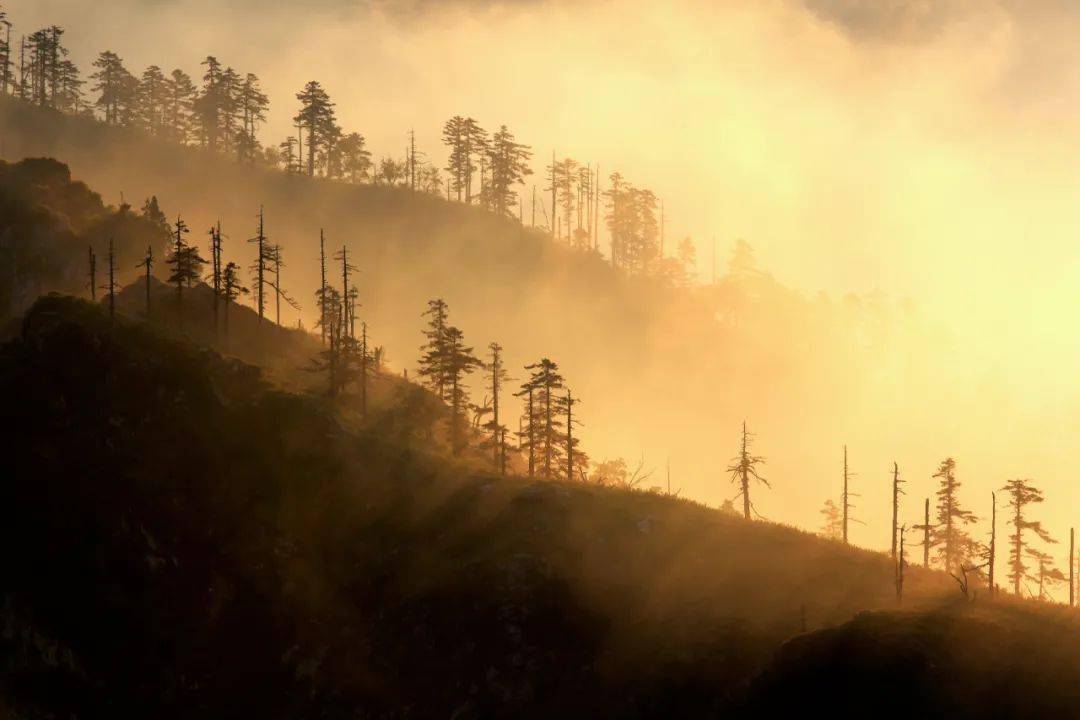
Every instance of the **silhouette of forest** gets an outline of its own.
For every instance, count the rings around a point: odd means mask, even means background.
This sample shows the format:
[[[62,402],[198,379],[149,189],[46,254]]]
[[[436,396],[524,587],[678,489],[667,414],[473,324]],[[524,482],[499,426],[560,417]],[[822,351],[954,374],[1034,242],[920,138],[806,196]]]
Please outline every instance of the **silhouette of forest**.
[[[942,448],[925,479],[899,459],[871,472],[866,463],[896,436],[864,427],[849,447],[826,422],[830,413],[875,418],[885,406],[910,419],[930,391],[944,404],[966,397],[933,364],[890,351],[917,341],[948,348],[949,336],[910,305],[874,297],[808,297],[773,278],[742,239],[705,261],[692,241],[666,238],[663,201],[619,174],[552,153],[541,188],[530,187],[534,151],[503,125],[489,132],[467,115],[443,123],[445,166],[410,133],[404,156],[374,156],[361,133],[339,127],[329,93],[314,79],[296,91],[294,133],[276,143],[260,136],[271,102],[255,76],[206,57],[199,78],[153,66],[135,75],[116,52],[103,51],[84,75],[70,58],[59,26],[25,34],[14,44],[8,23],[0,48],[0,298],[0,386],[5,432],[0,710],[14,717],[770,717],[809,712],[841,716],[1074,717],[1080,714],[1075,544],[1042,524],[1047,495],[1036,478],[1005,478],[989,498],[971,494],[964,461]],[[814,533],[770,520],[778,496],[821,518]],[[792,459],[830,443],[830,485]],[[673,461],[645,456],[654,445],[675,450]],[[882,552],[858,547],[865,528]],[[885,380],[900,375],[911,397]]]

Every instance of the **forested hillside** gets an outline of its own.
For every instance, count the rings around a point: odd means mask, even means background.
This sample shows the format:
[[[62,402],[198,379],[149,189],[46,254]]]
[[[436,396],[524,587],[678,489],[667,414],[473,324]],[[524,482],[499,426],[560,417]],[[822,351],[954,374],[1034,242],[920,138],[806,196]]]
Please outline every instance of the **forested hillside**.
[[[414,371],[427,300],[443,297],[467,341],[481,350],[494,340],[502,345],[509,374],[521,381],[523,365],[551,356],[580,398],[583,447],[596,462],[620,456],[654,471],[650,483],[664,484],[662,465],[670,458],[674,485],[685,493],[717,502],[734,494],[720,470],[736,448],[740,423],[747,418],[765,446],[784,450],[769,453],[771,478],[793,503],[810,509],[799,521],[816,525],[816,507],[837,488],[826,483],[790,482],[787,478],[836,475],[837,431],[815,417],[846,415],[847,438],[865,454],[885,442],[855,421],[880,404],[900,404],[917,415],[930,409],[884,390],[882,379],[901,373],[914,383],[937,384],[931,370],[912,358],[886,349],[928,332],[908,310],[872,300],[807,298],[783,286],[756,264],[749,245],[722,251],[718,283],[682,289],[661,278],[628,276],[595,251],[576,249],[505,217],[402,187],[345,184],[239,164],[217,154],[149,139],[139,132],[40,110],[14,100],[0,99],[0,120],[6,157],[52,155],[70,164],[73,174],[118,203],[121,195],[135,207],[154,195],[171,223],[179,213],[192,230],[189,241],[207,248],[211,224],[222,222],[225,256],[245,269],[252,263],[259,208],[265,208],[266,235],[283,249],[282,285],[301,305],[299,316],[310,329],[318,317],[314,295],[319,286],[319,231],[324,230],[328,255],[346,246],[356,269],[359,311],[390,369]],[[137,277],[143,249],[117,261],[123,284]],[[474,382],[471,400],[481,404],[486,390]],[[286,307],[282,322],[293,325],[299,315]],[[757,509],[773,517],[764,497]],[[790,411],[789,398],[798,398],[798,412]]]
[[[612,175],[606,222],[615,242],[598,244],[601,205],[592,169],[551,158],[551,208],[564,224],[553,231],[511,212],[510,176],[493,183],[500,147],[520,172],[526,152],[503,127],[483,148],[474,202],[471,140],[488,136],[461,117],[447,122],[452,179],[444,199],[429,165],[380,168],[382,179],[334,164],[334,151],[356,140],[332,124],[329,101],[313,81],[298,95],[309,154],[286,143],[284,167],[256,141],[257,112],[237,128],[214,113],[236,98],[259,101],[253,75],[222,95],[212,57],[205,89],[191,102],[199,140],[170,138],[153,109],[160,70],[125,82],[118,56],[99,57],[100,119],[85,110],[61,79],[59,28],[35,34],[30,102],[0,94],[0,315],[0,390],[6,443],[1,491],[0,713],[33,718],[86,717],[759,717],[801,714],[895,717],[1077,716],[1080,627],[1074,610],[1044,603],[1067,578],[1072,605],[1074,547],[1064,575],[1035,509],[1044,496],[1033,480],[1012,479],[993,498],[991,531],[983,537],[954,457],[939,461],[931,425],[900,428],[879,418],[918,418],[963,396],[942,366],[901,352],[912,341],[950,347],[912,308],[877,298],[805,296],[773,278],[741,239],[726,248],[718,275],[705,281],[685,243],[676,258],[659,246],[653,195]],[[863,458],[913,448],[936,464],[935,513],[898,462],[876,477]],[[890,555],[852,547],[866,508],[892,511]],[[804,525],[824,523],[819,536],[768,519],[781,503]],[[887,547],[880,521],[862,534]]]
[[[816,678],[850,672],[851,658],[867,656],[857,671],[866,688],[884,688],[899,671],[927,682],[948,667],[959,673],[933,694],[904,699],[903,707],[975,717],[991,702],[1015,702],[1038,689],[1037,706],[1065,712],[1078,707],[1065,677],[1076,669],[1079,632],[1075,617],[1028,605],[965,603],[946,575],[909,567],[904,611],[843,625],[856,610],[894,607],[893,567],[889,559],[783,527],[747,521],[674,498],[571,484],[494,477],[435,457],[422,445],[410,447],[378,427],[350,431],[327,401],[282,393],[264,379],[257,368],[164,336],[152,325],[120,319],[76,299],[55,297],[38,302],[0,353],[0,381],[8,440],[3,483],[4,624],[2,681],[7,709],[22,718],[114,715],[312,717],[466,716],[471,717],[660,717],[760,712]],[[839,708],[855,717],[859,686],[845,699],[799,691],[801,709]],[[1029,645],[1038,638],[1057,660],[1036,672]],[[962,644],[992,637],[1007,639],[991,648]],[[772,663],[773,652],[792,636],[800,636]]]

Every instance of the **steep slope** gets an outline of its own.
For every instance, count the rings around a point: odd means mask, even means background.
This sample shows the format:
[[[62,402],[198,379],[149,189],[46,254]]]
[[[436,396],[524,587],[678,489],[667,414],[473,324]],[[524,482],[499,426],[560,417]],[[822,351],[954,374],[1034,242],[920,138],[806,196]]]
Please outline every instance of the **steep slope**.
[[[202,345],[215,347],[224,354],[277,371],[278,379],[283,371],[295,376],[297,370],[308,366],[321,349],[318,338],[301,329],[277,325],[272,319],[273,302],[267,317],[260,319],[257,312],[247,305],[230,303],[228,310],[220,299],[217,304],[217,323],[214,322],[214,291],[204,282],[184,289],[182,301],[178,303],[175,286],[165,284],[152,275],[149,280],[150,316],[160,329]],[[145,319],[147,314],[147,280],[139,279],[120,289],[116,297],[116,310],[130,318]],[[107,299],[101,298],[100,303],[107,307]]]
[[[33,158],[10,164],[0,160],[0,265],[5,269],[0,275],[0,323],[20,314],[43,292],[55,291],[90,294],[91,279],[99,295],[105,292],[109,276],[108,249],[111,241],[117,261],[112,269],[123,278],[133,276],[136,259],[142,259],[149,248],[160,261],[168,234],[161,223],[124,207],[115,209],[104,204],[100,196],[81,181],[73,180],[67,166],[55,160],[44,158]],[[88,253],[96,253],[96,269],[92,279]]]
[[[273,390],[251,366],[160,335],[152,326],[108,318],[84,301],[52,296],[40,301],[25,318],[21,335],[0,349],[0,388],[7,444],[0,489],[4,639],[3,681],[9,706],[31,717],[112,715],[305,717],[500,716],[662,716],[718,710],[737,700],[780,643],[800,631],[844,622],[857,609],[892,606],[891,567],[885,557],[851,549],[781,526],[743,521],[687,502],[656,495],[486,477],[397,443],[392,434],[346,432],[323,402]],[[912,569],[908,607],[940,603],[953,581]]]
[[[624,277],[595,254],[575,252],[534,230],[473,208],[397,188],[344,185],[238,165],[229,159],[155,142],[134,132],[52,114],[0,98],[0,128],[8,157],[52,155],[70,164],[74,173],[116,203],[122,191],[135,205],[156,194],[170,219],[180,211],[193,229],[191,239],[205,243],[206,227],[220,219],[226,234],[225,256],[247,268],[255,252],[249,242],[260,206],[265,208],[269,236],[285,248],[283,284],[303,303],[305,325],[312,327],[320,227],[326,231],[328,256],[346,245],[357,268],[362,319],[368,322],[374,342],[384,347],[392,369],[413,369],[427,300],[442,296],[450,304],[451,320],[481,354],[492,340],[502,343],[512,376],[522,378],[522,366],[546,355],[557,361],[582,404],[584,448],[595,458],[647,456],[648,465],[670,454],[677,484],[686,494],[716,502],[731,492],[716,470],[732,452],[741,420],[748,418],[769,450],[770,476],[785,502],[759,501],[759,509],[766,515],[814,525],[841,438],[885,467],[902,440],[884,440],[871,420],[886,406],[893,417],[912,417],[908,432],[927,427],[925,441],[903,436],[908,448],[935,447],[933,411],[917,397],[938,393],[946,403],[958,385],[905,351],[922,330],[915,318],[884,305],[804,298],[743,261],[724,274],[726,246],[721,245],[717,286],[683,292],[651,279]],[[897,375],[925,392],[896,395],[887,379]],[[138,257],[120,259],[125,284],[133,278]],[[329,280],[338,285],[340,270],[331,258]],[[474,381],[475,400],[482,400],[485,390]],[[886,507],[868,495],[866,507]],[[293,325],[296,317],[286,311],[284,324]]]

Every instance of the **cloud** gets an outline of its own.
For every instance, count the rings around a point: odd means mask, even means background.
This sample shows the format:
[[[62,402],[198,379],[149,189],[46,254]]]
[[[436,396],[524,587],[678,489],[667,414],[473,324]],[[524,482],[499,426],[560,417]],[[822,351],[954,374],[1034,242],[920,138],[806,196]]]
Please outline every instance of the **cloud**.
[[[975,4],[967,0],[802,0],[805,7],[819,18],[835,25],[855,41],[878,41],[914,43],[929,41],[940,35],[948,26],[981,7],[993,5],[992,0]]]

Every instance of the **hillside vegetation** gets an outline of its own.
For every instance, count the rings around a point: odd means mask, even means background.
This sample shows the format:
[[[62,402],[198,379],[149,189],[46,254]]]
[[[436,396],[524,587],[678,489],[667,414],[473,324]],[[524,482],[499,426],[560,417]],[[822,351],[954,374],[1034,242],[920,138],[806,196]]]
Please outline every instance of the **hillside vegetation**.
[[[810,484],[800,479],[835,477],[835,459],[842,437],[866,458],[892,459],[897,440],[887,442],[866,418],[877,416],[882,406],[907,419],[910,434],[933,426],[933,409],[918,398],[937,393],[943,403],[960,404],[963,385],[902,350],[927,333],[916,316],[887,302],[803,297],[772,278],[746,253],[729,258],[728,243],[721,243],[717,284],[679,289],[660,279],[625,276],[598,254],[573,250],[537,231],[469,206],[396,187],[342,184],[241,165],[215,154],[156,141],[137,132],[43,110],[0,97],[0,125],[8,158],[53,156],[69,164],[73,173],[117,204],[122,193],[135,207],[155,195],[170,222],[181,212],[192,230],[191,241],[205,245],[209,225],[220,220],[226,236],[224,255],[246,269],[251,263],[258,208],[265,207],[269,237],[284,247],[283,285],[301,302],[306,327],[315,322],[319,229],[325,229],[328,255],[346,245],[358,272],[360,314],[392,371],[414,370],[426,301],[442,296],[469,343],[482,351],[492,340],[502,344],[511,376],[521,381],[523,366],[545,356],[554,359],[583,404],[583,447],[595,460],[646,455],[647,467],[670,455],[677,485],[687,494],[717,502],[731,492],[717,470],[734,451],[739,424],[747,418],[769,451],[770,478],[783,493],[785,507],[805,507],[800,523],[817,524],[817,509],[827,494],[824,479]],[[122,284],[136,280],[144,248],[118,258]],[[918,390],[897,396],[887,378],[899,377]],[[924,442],[904,436],[910,447],[934,447],[929,428]],[[763,497],[758,508],[769,518],[780,513]],[[707,280],[709,258],[699,258],[699,275]],[[486,391],[473,383],[473,400],[480,403]],[[286,309],[282,321],[291,327],[298,317]],[[790,398],[799,398],[799,412],[790,412]],[[82,253],[71,260],[82,274]],[[948,349],[947,340],[935,338],[936,347]],[[331,281],[340,272],[331,260]]]
[[[0,388],[7,439],[0,498],[4,577],[3,684],[10,709],[29,717],[157,716],[363,717],[638,717],[749,712],[833,673],[847,673],[861,652],[875,661],[855,663],[868,687],[888,683],[898,667],[927,683],[945,666],[965,672],[918,701],[936,710],[978,694],[1042,692],[1045,708],[1075,707],[1069,685],[1052,685],[1077,668],[1078,628],[1074,614],[999,604],[956,605],[952,579],[911,568],[904,611],[843,625],[858,610],[895,607],[889,559],[775,525],[752,522],[662,495],[486,476],[376,430],[350,431],[323,400],[276,391],[255,367],[165,336],[149,324],[116,320],[84,301],[53,296],[39,301],[24,319],[20,334],[0,349]],[[832,705],[824,691],[806,698],[805,707]],[[1025,650],[1041,642],[1052,667]],[[986,686],[1006,672],[1013,684]]]

